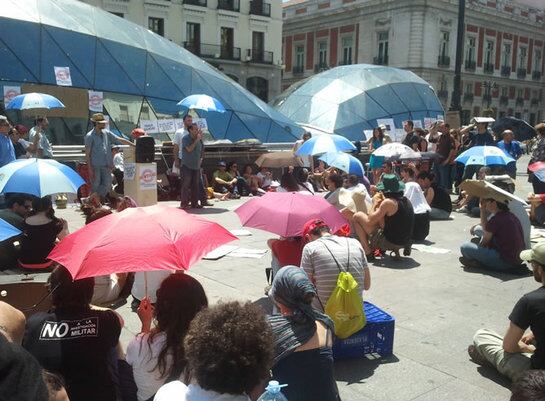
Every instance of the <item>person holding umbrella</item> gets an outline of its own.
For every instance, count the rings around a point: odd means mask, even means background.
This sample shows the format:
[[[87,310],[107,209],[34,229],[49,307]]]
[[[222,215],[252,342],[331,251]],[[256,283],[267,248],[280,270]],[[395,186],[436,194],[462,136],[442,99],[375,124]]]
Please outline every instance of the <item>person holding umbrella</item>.
[[[0,115],[0,167],[1,167],[17,159],[16,158],[14,147],[10,138],[8,134],[10,130],[11,126],[6,116]]]
[[[515,161],[511,162],[506,165],[506,171],[509,176],[514,179],[516,178],[516,161],[522,156],[523,152],[518,141],[514,140],[514,135],[513,131],[509,130],[504,130],[502,134],[503,139],[498,142],[498,147],[503,150],[506,155],[512,157]]]
[[[473,124],[461,129],[462,138],[468,136],[469,142],[467,148],[470,148],[474,146],[496,146],[491,130],[488,127],[488,121],[495,121],[490,118],[477,117],[473,118],[474,124]],[[477,165],[466,165],[462,179],[463,180],[472,178],[478,171],[481,166]]]
[[[85,135],[85,154],[92,188],[92,192],[96,192],[104,199],[111,189],[112,183],[112,170],[114,166],[111,146],[113,143],[134,146],[134,144],[130,141],[115,135],[106,128],[107,121],[102,113],[94,113],[90,119],[95,127]]]

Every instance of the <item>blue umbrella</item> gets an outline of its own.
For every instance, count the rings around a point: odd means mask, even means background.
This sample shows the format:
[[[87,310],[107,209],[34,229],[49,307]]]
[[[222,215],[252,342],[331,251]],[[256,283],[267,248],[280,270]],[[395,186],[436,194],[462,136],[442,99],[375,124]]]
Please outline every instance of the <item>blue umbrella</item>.
[[[455,160],[465,165],[481,165],[485,166],[492,165],[505,165],[516,160],[506,155],[502,150],[495,146],[475,146],[460,154]]]
[[[334,152],[353,151],[357,149],[349,140],[342,136],[334,134],[328,135],[324,134],[324,135],[315,136],[304,142],[295,154],[298,156],[324,154],[322,153]]]
[[[18,235],[22,233],[20,230],[15,227],[4,220],[0,219],[0,242],[10,238]]]
[[[48,159],[22,159],[10,163],[0,168],[0,193],[22,193],[31,194],[39,197],[59,193],[77,193],[78,188],[86,182],[72,169],[54,160]]]
[[[63,103],[59,100],[53,96],[47,94],[37,93],[28,93],[26,94],[18,95],[12,99],[6,107],[6,109],[18,109],[16,110],[30,109],[43,108],[41,109],[63,108],[65,107]]]
[[[226,111],[226,110],[219,100],[207,95],[201,94],[195,94],[187,97],[177,103],[177,105],[187,109],[195,109],[205,111],[213,111],[222,113]]]
[[[329,165],[333,167],[338,168],[350,174],[354,174],[360,177],[363,177],[365,173],[364,168],[360,160],[353,156],[349,154],[341,152],[329,152],[319,157],[319,160],[322,160]]]

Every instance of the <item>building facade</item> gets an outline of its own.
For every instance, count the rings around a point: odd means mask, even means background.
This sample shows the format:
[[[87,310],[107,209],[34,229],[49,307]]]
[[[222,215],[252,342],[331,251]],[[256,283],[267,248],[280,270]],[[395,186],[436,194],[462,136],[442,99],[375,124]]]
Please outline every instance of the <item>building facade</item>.
[[[433,86],[445,109],[449,109],[452,93],[456,51],[458,0],[293,0],[283,4],[283,58],[285,67],[282,84],[283,89],[304,78],[334,66],[358,63],[378,64],[409,69],[419,75]],[[467,0],[466,7],[462,75],[462,118],[464,122],[488,109],[496,116],[513,115],[524,119],[533,124],[544,119],[545,83],[543,75],[545,64],[545,11],[534,9],[509,1]]]
[[[282,24],[280,0],[81,0],[145,27],[185,48],[203,59],[266,102],[281,93],[281,38]]]

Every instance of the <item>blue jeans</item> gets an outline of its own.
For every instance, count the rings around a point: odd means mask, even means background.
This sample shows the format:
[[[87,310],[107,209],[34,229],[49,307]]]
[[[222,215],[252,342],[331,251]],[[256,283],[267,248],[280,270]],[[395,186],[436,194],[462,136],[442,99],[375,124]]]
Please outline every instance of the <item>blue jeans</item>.
[[[447,190],[447,191],[451,191],[452,190],[452,186],[450,178],[451,170],[451,165],[449,164],[446,165],[438,164],[437,163],[436,168],[438,175],[438,182],[439,186]]]
[[[504,272],[517,268],[519,264],[513,264],[502,259],[498,251],[490,248],[486,248],[470,242],[463,243],[460,248],[461,254],[467,259],[479,262],[486,269],[495,271]]]
[[[101,197],[105,197],[110,191],[112,187],[111,167],[92,166],[93,173],[93,177],[91,181],[91,185],[92,191],[98,193]]]
[[[462,179],[462,181],[468,179],[472,179],[474,175],[476,175],[482,166],[483,165],[466,165],[464,171]]]

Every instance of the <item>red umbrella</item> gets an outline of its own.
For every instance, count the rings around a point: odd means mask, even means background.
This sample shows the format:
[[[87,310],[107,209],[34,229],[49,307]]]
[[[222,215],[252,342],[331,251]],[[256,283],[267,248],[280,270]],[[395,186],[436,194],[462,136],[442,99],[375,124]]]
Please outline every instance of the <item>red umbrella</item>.
[[[129,208],[119,213],[112,214],[95,221],[64,238],[47,257],[67,267],[74,279],[127,272],[159,270],[186,270],[205,255],[218,247],[237,238],[224,228],[218,224],[171,207],[155,205],[147,207]]]
[[[259,198],[254,198],[237,208],[235,212],[244,226],[260,229],[277,234],[283,237],[301,236],[303,225],[309,220],[315,218],[322,219],[331,229],[334,232],[347,224],[347,220],[343,217],[337,209],[323,198],[319,196],[310,196],[305,194],[293,193],[278,193],[270,192]]]

